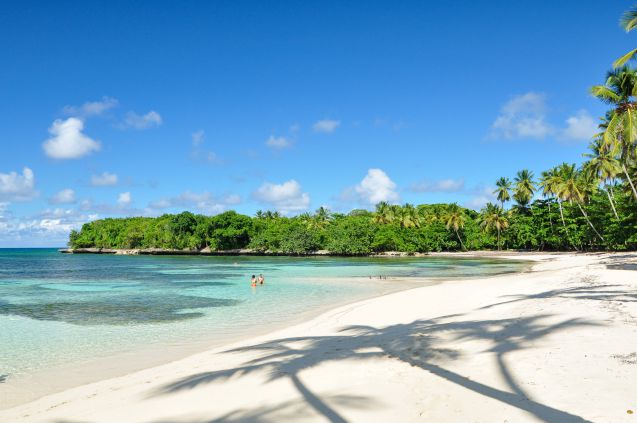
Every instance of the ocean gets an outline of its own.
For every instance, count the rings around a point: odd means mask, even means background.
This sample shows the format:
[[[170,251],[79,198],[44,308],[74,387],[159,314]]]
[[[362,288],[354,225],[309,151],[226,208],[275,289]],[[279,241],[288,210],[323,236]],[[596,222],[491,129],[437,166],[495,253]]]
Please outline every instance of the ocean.
[[[405,258],[273,257],[131,256],[62,254],[54,249],[0,249],[0,407],[6,407],[56,390],[164,362],[194,352],[307,319],[335,306],[395,291],[434,283],[442,279],[477,277],[520,271],[527,263],[509,260],[443,257]],[[263,273],[266,283],[253,289],[250,285],[250,276]]]

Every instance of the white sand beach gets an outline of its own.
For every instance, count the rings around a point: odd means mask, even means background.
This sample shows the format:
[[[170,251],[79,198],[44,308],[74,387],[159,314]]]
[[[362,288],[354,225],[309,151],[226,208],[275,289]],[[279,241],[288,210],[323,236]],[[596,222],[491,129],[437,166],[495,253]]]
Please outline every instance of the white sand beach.
[[[281,422],[325,422],[637,422],[637,253],[615,254],[509,254],[513,257],[538,261],[531,272],[473,280],[460,280],[394,293],[334,309],[305,323],[189,357],[178,361],[72,389],[0,412],[1,422],[127,423]]]

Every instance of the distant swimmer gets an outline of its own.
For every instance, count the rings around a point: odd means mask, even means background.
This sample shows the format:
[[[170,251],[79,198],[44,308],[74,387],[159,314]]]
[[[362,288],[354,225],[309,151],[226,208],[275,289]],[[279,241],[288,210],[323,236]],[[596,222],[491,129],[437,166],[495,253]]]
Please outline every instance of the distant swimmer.
[[[257,279],[255,275],[252,275],[251,280],[251,286],[254,287],[257,285]]]
[[[260,274],[258,278],[258,281],[260,285],[263,285],[265,280],[263,274]]]

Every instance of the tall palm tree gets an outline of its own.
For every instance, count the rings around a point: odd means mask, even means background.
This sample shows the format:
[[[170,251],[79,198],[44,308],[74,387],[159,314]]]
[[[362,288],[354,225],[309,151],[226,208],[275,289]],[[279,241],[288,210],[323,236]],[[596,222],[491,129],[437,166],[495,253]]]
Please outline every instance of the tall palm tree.
[[[552,174],[550,170],[548,171],[543,171],[540,176],[538,184],[538,188],[542,190],[542,196],[547,199],[550,199],[554,197],[554,193],[551,189],[549,181]],[[547,201],[548,209],[549,220],[551,228],[553,227],[552,219],[551,214],[551,201]]]
[[[584,164],[584,171],[589,177],[600,181],[603,185],[603,189],[606,193],[613,212],[618,221],[619,218],[613,199],[609,185],[621,171],[621,167],[616,157],[615,151],[611,150],[610,146],[605,145],[602,138],[598,137],[589,144],[590,153],[585,153],[584,156],[591,159]]]
[[[263,215],[265,219],[276,219],[280,218],[280,213],[277,211],[271,212],[273,211],[267,210]]]
[[[535,192],[536,188],[534,180],[533,181],[534,176],[533,172],[527,169],[522,170],[517,172],[517,174],[514,180],[515,181],[514,194],[514,198],[522,208],[526,208],[533,196]]]
[[[393,222],[396,217],[395,213],[395,209],[386,202],[384,201],[377,204],[375,213],[373,219],[375,223],[380,224],[388,224]]]
[[[497,198],[501,203],[502,208],[504,208],[504,204],[506,201],[510,201],[511,197],[510,192],[512,185],[511,181],[508,178],[502,177],[496,181],[496,190],[492,193],[498,196]]]
[[[446,227],[448,230],[453,229],[461,245],[462,249],[466,251],[466,248],[460,236],[458,231],[463,228],[466,222],[466,218],[462,209],[455,203],[451,203],[448,207],[444,218]]]
[[[565,221],[561,197],[558,194],[563,180],[560,171],[558,167],[555,167],[547,171],[542,172],[539,185],[542,190],[543,196],[555,198],[558,204],[562,224],[568,240],[571,245],[577,250],[578,250],[577,246],[572,241],[567,227]],[[550,212],[550,202],[549,204],[549,214]]]
[[[317,209],[312,218],[312,227],[319,229],[323,229],[329,225],[331,217],[329,211],[326,207],[322,206]]]
[[[324,221],[326,221],[330,219],[330,215],[329,211],[326,207],[322,206],[320,206],[316,211],[314,216],[319,220]]]
[[[436,212],[424,207],[418,207],[418,218],[421,225],[430,225],[437,221],[439,218],[442,219],[442,216],[438,216]]]
[[[420,223],[419,214],[416,208],[412,204],[406,203],[400,210],[399,218],[399,222],[402,227],[407,228],[419,227]]]
[[[626,178],[629,183],[636,200],[637,198],[637,191],[627,168],[634,162],[637,155],[637,102],[637,71],[626,66],[608,72],[606,83],[602,85],[592,86],[591,91],[592,95],[613,107],[606,115],[599,126],[602,131],[601,135],[607,148],[618,151],[620,164]]]
[[[500,239],[502,231],[509,227],[509,222],[506,214],[502,208],[492,203],[487,203],[484,209],[482,210],[480,218],[480,225],[482,229],[488,232],[495,229],[497,232],[497,247],[499,251],[501,247]]]
[[[620,26],[627,32],[629,32],[636,28],[637,28],[637,6],[633,7],[624,13],[620,20]],[[637,49],[633,49],[618,59],[613,63],[613,67],[617,68],[624,65],[630,60],[634,58],[637,53]]]
[[[575,165],[569,165],[565,163],[560,166],[560,176],[562,180],[558,190],[558,195],[565,201],[573,202],[577,205],[585,219],[595,233],[603,242],[605,241],[603,237],[597,230],[590,220],[588,215],[582,206],[582,204],[587,197],[587,181],[584,179],[582,174],[576,170]]]
[[[552,169],[542,172],[540,179],[539,186],[542,190],[542,195],[548,198],[555,197],[558,203],[561,218],[564,228],[566,228],[561,200],[557,195],[558,188],[560,183],[559,173],[557,168],[552,168]],[[549,205],[550,208],[550,202]]]

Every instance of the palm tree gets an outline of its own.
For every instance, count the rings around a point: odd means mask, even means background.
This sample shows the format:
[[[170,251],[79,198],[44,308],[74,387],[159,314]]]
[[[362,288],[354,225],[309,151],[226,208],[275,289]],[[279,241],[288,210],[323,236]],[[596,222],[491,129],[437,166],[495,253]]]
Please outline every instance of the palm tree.
[[[627,32],[629,32],[636,28],[637,28],[637,5],[624,13],[620,21],[620,26]],[[637,53],[637,49],[633,49],[618,59],[613,63],[613,67],[617,68],[624,65],[630,60],[634,58]]]
[[[566,228],[562,205],[561,200],[557,194],[559,185],[561,182],[558,169],[557,168],[553,168],[549,170],[542,172],[539,184],[539,186],[542,190],[543,196],[548,197],[555,197],[558,203],[561,218],[564,228]]]
[[[587,197],[587,181],[584,179],[582,174],[576,170],[575,165],[570,165],[563,163],[560,167],[560,176],[562,180],[558,190],[558,194],[563,200],[576,203],[582,214],[589,225],[601,240],[605,241],[602,235],[599,233],[590,220],[581,203],[583,203]]]
[[[311,228],[312,226],[312,217],[309,212],[304,212],[298,216],[298,219],[302,222],[306,224],[308,228]]]
[[[517,174],[514,180],[515,182],[515,189],[514,198],[522,208],[526,208],[533,196],[536,190],[535,183],[533,180],[534,175],[533,172],[526,169],[517,172]]]
[[[504,204],[506,201],[510,201],[511,198],[510,191],[512,187],[511,181],[508,178],[502,177],[496,181],[496,190],[492,193],[497,195],[497,198],[501,203],[502,208],[504,208]]]
[[[411,204],[407,203],[400,209],[399,218],[399,222],[402,227],[406,228],[419,227],[420,223],[419,215],[417,209]]]
[[[418,219],[421,225],[431,225],[439,219],[436,212],[424,207],[418,207]]]
[[[542,190],[543,197],[554,197],[558,204],[561,220],[569,243],[577,250],[577,246],[572,241],[567,227],[565,221],[562,204],[562,200],[558,194],[561,185],[563,181],[559,168],[555,167],[547,171],[542,172],[539,185]],[[550,212],[550,202],[549,204],[549,214]]]
[[[615,152],[610,149],[609,146],[605,145],[602,138],[598,137],[589,144],[589,149],[593,152],[584,154],[585,158],[589,156],[590,160],[584,164],[584,171],[589,177],[600,181],[603,185],[613,212],[618,221],[619,218],[613,199],[609,185],[621,171],[621,167],[616,157]]]
[[[482,229],[488,232],[495,229],[497,232],[497,247],[499,251],[501,249],[500,240],[502,231],[509,227],[509,222],[505,212],[501,207],[491,203],[487,203],[484,209],[482,210],[480,218],[480,225]]]
[[[313,228],[322,229],[329,225],[331,217],[329,211],[326,207],[320,206],[316,211],[311,221],[311,225]]]
[[[466,251],[466,248],[460,236],[458,231],[464,227],[466,220],[463,210],[455,203],[448,206],[445,216],[444,217],[447,230],[453,229],[461,245],[462,249]]]
[[[263,217],[266,219],[277,219],[281,216],[280,215],[278,211],[273,212],[269,210],[263,214]]]
[[[602,85],[592,86],[591,91],[592,95],[614,107],[606,115],[599,126],[603,133],[597,135],[602,136],[607,149],[618,151],[620,164],[625,176],[629,183],[636,200],[637,198],[637,190],[634,185],[627,168],[634,161],[637,154],[637,105],[634,100],[637,96],[637,71],[625,66],[608,72],[606,83]]]
[[[327,221],[330,219],[330,215],[329,211],[326,207],[322,206],[316,210],[315,214],[315,218],[321,221]]]
[[[384,201],[377,204],[375,213],[373,219],[375,223],[380,224],[388,224],[393,222],[396,217],[395,213],[395,209],[386,202]]]
[[[553,198],[555,193],[552,188],[550,181],[553,174],[552,169],[547,171],[543,171],[540,176],[538,186],[542,191],[542,196],[548,199]],[[546,203],[548,204],[549,220],[552,228],[551,209],[551,202],[549,201]]]

